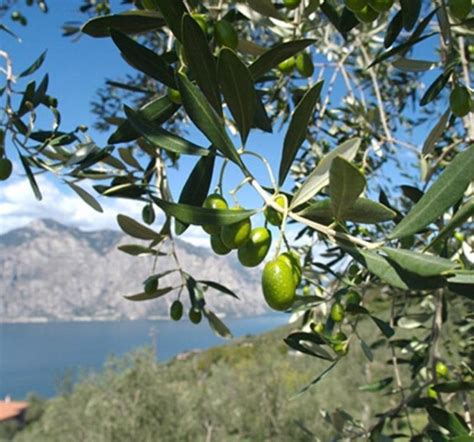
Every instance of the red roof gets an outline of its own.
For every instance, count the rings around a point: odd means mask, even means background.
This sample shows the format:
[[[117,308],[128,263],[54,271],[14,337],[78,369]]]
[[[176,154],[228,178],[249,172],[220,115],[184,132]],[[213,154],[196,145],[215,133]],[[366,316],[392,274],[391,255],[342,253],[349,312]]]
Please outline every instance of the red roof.
[[[5,421],[14,418],[18,417],[23,411],[27,409],[29,403],[21,401],[0,401],[0,421]]]

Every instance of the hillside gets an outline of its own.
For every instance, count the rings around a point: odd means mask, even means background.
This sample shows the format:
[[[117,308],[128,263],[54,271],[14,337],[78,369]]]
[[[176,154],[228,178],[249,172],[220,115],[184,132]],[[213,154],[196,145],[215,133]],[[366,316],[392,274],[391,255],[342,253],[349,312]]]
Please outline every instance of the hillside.
[[[153,257],[133,257],[116,250],[119,244],[134,242],[119,232],[109,230],[86,232],[48,220],[38,220],[25,227],[14,230],[0,236],[0,322],[13,322],[39,320],[101,319],[131,319],[161,316],[168,316],[169,305],[175,298],[173,294],[158,300],[136,303],[125,300],[123,296],[142,291],[141,282],[153,272]],[[218,257],[205,248],[196,247],[178,240],[177,249],[182,267],[197,279],[211,279],[224,284],[238,293],[240,300],[211,291],[205,296],[214,311],[230,315],[254,315],[264,313],[266,309],[259,287],[259,271],[241,268],[234,256]],[[157,258],[156,273],[171,268],[172,261],[169,256]],[[163,284],[177,282],[172,275]]]
[[[303,394],[296,394],[323,371],[329,364],[325,361],[289,352],[282,340],[292,326],[287,326],[263,335],[235,340],[231,344],[181,356],[165,364],[157,363],[153,351],[142,349],[121,359],[110,360],[108,365],[101,373],[86,378],[72,390],[65,390],[63,395],[46,402],[41,418],[16,435],[15,441],[30,442],[81,441],[158,441],[270,441],[274,442],[307,441],[330,441],[335,434],[333,425],[348,425],[359,431],[350,421],[349,415],[366,425],[373,421],[373,412],[391,405],[392,399],[366,391],[360,391],[359,386],[391,375],[391,368],[382,363],[368,363],[356,341],[347,360],[343,360],[326,378]],[[364,320],[360,331],[365,336],[374,336],[373,324]],[[384,360],[383,350],[375,350],[378,359]]]

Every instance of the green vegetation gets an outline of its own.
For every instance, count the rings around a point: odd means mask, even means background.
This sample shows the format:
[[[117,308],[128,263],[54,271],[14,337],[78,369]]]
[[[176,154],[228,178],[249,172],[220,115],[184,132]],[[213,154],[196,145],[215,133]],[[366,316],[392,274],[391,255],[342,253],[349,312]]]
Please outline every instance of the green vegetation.
[[[14,441],[54,442],[59,441],[201,441],[302,441],[327,440],[334,434],[323,415],[314,411],[325,409],[329,412],[327,419],[338,420],[336,409],[332,405],[335,401],[356,419],[368,419],[372,410],[383,405],[381,398],[369,392],[360,392],[357,387],[387,376],[390,369],[379,363],[368,364],[357,344],[349,356],[351,367],[359,366],[360,370],[348,370],[341,364],[317,387],[298,397],[297,392],[323,370],[328,363],[290,352],[282,340],[291,328],[286,327],[264,335],[237,340],[232,344],[212,349],[164,364],[155,363],[155,356],[151,350],[143,349],[120,359],[110,360],[103,372],[86,378],[71,393],[49,400],[41,419],[17,434]],[[373,329],[367,321],[362,328],[367,332]]]

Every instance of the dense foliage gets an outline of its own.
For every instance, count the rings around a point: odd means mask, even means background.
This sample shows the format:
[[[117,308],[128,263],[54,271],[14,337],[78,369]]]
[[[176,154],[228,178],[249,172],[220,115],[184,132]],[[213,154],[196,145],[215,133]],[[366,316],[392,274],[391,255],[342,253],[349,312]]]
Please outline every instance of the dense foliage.
[[[284,341],[293,349],[326,362],[325,375],[337,366],[355,367],[348,362],[354,347],[361,346],[369,364],[376,364],[374,350],[385,346],[393,373],[389,397],[397,402],[374,411],[374,419],[362,427],[360,436],[384,441],[404,436],[414,440],[470,440],[471,422],[468,392],[472,390],[472,303],[474,282],[472,234],[474,163],[474,118],[470,84],[472,65],[472,1],[370,0],[235,1],[151,0],[130,4],[130,11],[111,14],[109,2],[85,2],[81,7],[99,14],[80,27],[80,32],[94,38],[111,38],[125,60],[140,73],[126,83],[109,81],[96,104],[100,128],[118,125],[105,148],[97,147],[82,125],[70,133],[59,130],[60,114],[55,99],[47,95],[48,77],[27,84],[16,101],[17,80],[36,74],[44,55],[18,76],[13,73],[10,56],[4,52],[6,81],[2,90],[5,112],[1,125],[7,148],[1,148],[0,173],[4,180],[11,176],[11,151],[15,151],[37,197],[42,198],[34,173],[39,170],[54,173],[96,210],[102,211],[99,201],[79,185],[83,179],[99,181],[93,188],[101,195],[144,201],[143,223],[121,214],[117,223],[129,236],[149,242],[122,246],[124,253],[159,255],[162,244],[185,232],[189,225],[203,226],[217,255],[236,249],[243,266],[255,266],[267,259],[262,274],[263,295],[273,309],[290,311],[303,317],[301,329],[288,335]],[[205,303],[205,288],[212,287],[234,296],[228,289],[184,272],[175,252],[171,253],[183,283],[176,287],[160,287],[159,280],[165,274],[152,272],[141,293],[127,297],[132,301],[149,301],[161,296],[176,296],[173,319],[182,317],[182,301],[188,293],[189,319],[198,323],[204,315],[213,329],[226,338],[231,333]],[[248,150],[247,141],[254,132],[272,132],[279,123],[284,129],[276,177],[268,165],[269,153]],[[177,201],[173,200],[166,168],[176,166],[184,154],[198,157]],[[37,113],[47,109],[56,117],[52,131],[35,127]],[[237,193],[248,186],[261,197],[261,206],[250,209]],[[185,132],[191,121],[209,142],[205,147],[190,141]],[[117,90],[138,94],[135,109],[125,106],[121,115],[121,96],[111,93]],[[374,332],[366,339],[358,329],[364,319],[371,319]],[[285,235],[291,224],[299,226],[298,248]],[[226,190],[230,170],[243,179],[233,190]],[[442,339],[444,327],[455,328],[456,339]],[[422,429],[413,423],[420,412],[428,419]],[[346,426],[339,426],[339,437],[351,437]],[[265,213],[264,225],[257,231],[252,227]],[[261,168],[249,163],[249,156],[259,159]],[[70,25],[64,29],[69,36],[79,30]],[[413,157],[419,165],[419,174],[410,163]],[[401,188],[393,179],[407,180]]]

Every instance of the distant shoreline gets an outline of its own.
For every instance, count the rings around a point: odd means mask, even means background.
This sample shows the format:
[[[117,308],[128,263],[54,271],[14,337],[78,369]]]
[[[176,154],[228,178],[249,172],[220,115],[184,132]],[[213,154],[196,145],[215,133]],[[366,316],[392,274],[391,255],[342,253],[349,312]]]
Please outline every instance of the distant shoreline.
[[[79,323],[88,322],[130,322],[143,320],[150,321],[172,321],[169,316],[163,316],[155,315],[157,316],[139,317],[128,318],[126,317],[75,317],[53,318],[42,317],[20,318],[10,319],[0,318],[0,325],[5,324],[41,324],[54,323],[75,322]],[[273,312],[268,311],[261,314],[256,314],[241,316],[231,316],[224,313],[218,313],[217,316],[222,319],[224,318],[231,319],[238,319],[267,316]]]

